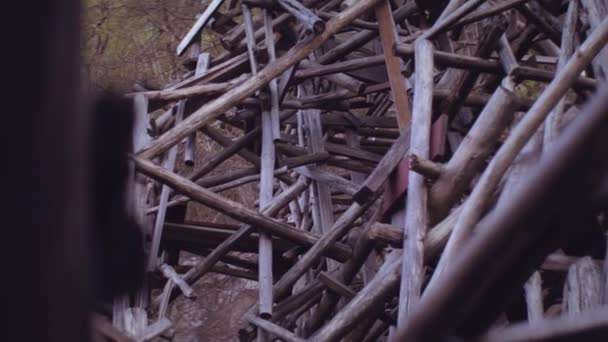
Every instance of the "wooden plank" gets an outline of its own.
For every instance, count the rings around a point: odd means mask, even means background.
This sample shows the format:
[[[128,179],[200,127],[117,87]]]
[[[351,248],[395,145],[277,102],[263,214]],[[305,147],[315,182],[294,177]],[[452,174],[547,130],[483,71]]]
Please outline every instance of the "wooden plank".
[[[411,113],[405,77],[402,75],[403,63],[401,59],[395,55],[393,48],[396,42],[397,33],[395,29],[395,23],[391,12],[389,0],[382,0],[375,8],[375,12],[379,27],[379,34],[381,39],[387,72],[391,89],[392,98],[397,111],[397,119],[401,128],[408,126],[411,118]]]

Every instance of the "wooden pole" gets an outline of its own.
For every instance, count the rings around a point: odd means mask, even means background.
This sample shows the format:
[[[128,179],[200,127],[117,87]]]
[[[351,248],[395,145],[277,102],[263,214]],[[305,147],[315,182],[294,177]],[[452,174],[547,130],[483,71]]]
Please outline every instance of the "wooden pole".
[[[267,66],[256,75],[226,93],[217,99],[208,103],[193,113],[183,122],[164,134],[144,149],[139,155],[145,158],[151,158],[165,151],[188,135],[223,113],[239,102],[250,96],[284,71],[294,64],[307,57],[309,53],[320,46],[345,26],[366,11],[372,8],[379,0],[361,0],[326,23],[325,30],[317,36],[306,42],[298,44],[280,58],[271,66]]]
[[[398,325],[402,325],[411,310],[416,304],[420,295],[424,273],[423,268],[424,251],[423,246],[428,223],[427,199],[428,195],[424,176],[414,172],[410,171],[408,177],[408,186],[404,235],[401,287],[399,296]],[[428,40],[416,40],[416,47],[415,69],[416,75],[414,90],[412,127],[411,131],[410,152],[425,159],[430,158],[430,144],[431,122],[433,111],[432,106],[433,84],[433,44]]]

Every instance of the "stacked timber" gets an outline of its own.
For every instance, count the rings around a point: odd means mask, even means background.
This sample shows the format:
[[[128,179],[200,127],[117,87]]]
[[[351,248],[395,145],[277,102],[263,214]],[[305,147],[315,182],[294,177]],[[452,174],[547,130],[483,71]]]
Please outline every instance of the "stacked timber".
[[[258,281],[259,301],[243,316],[242,340],[327,341],[432,341],[450,338],[508,341],[608,338],[608,330],[606,244],[608,184],[608,3],[604,0],[539,1],[531,0],[452,0],[448,1],[378,0],[211,0],[176,48],[193,70],[163,90],[131,92],[137,114],[133,182],[134,211],[149,238],[147,272],[163,277],[163,293],[150,299],[151,281],[136,298],[123,298],[114,304],[114,326],[137,340],[151,339],[172,325],[165,316],[168,304],[178,296],[195,296],[192,284],[214,271]],[[193,200],[239,222],[234,225],[186,224],[169,220],[168,212]],[[258,184],[259,199],[254,206],[228,199],[222,192],[250,183]],[[193,157],[198,132],[224,148],[198,164]],[[186,270],[166,255],[181,249],[201,254],[202,262]],[[210,55],[199,39],[206,29],[222,34],[223,53]],[[249,168],[213,176],[209,174],[226,160],[239,157],[251,164]],[[185,141],[184,166],[177,168],[177,145]],[[232,139],[218,128],[217,121],[240,133]],[[238,257],[238,252],[257,253],[256,262]]]

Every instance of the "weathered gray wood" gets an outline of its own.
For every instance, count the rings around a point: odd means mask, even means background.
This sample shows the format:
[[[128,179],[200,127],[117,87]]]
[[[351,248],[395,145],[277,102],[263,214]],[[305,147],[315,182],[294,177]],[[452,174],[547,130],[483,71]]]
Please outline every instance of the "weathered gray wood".
[[[355,220],[361,216],[365,212],[369,205],[360,205],[353,203],[346,212],[341,215],[339,219],[335,222],[331,228],[327,230],[317,242],[300,258],[296,264],[277,281],[274,288],[276,296],[279,298],[287,294],[293,285],[312,265],[315,262],[344,235],[351,226]]]
[[[193,26],[179,44],[176,51],[178,55],[182,54],[208,22],[211,17],[220,7],[224,0],[213,0],[207,7],[203,13],[199,17]]]
[[[388,294],[398,286],[400,277],[401,263],[401,253],[393,252],[387,256],[384,264],[370,283],[366,286],[341,310],[324,326],[309,339],[312,341],[336,341],[347,334],[372,308],[382,305]]]
[[[189,298],[193,297],[193,290],[184,280],[181,276],[177,274],[175,270],[171,266],[166,264],[163,264],[158,267],[166,278],[171,280],[175,285],[177,285],[185,297]]]
[[[190,86],[190,87],[175,89],[169,89],[154,91],[149,91],[137,93],[132,93],[125,95],[128,97],[134,97],[137,95],[145,95],[151,101],[166,101],[166,102],[179,100],[183,99],[214,95],[220,94],[224,93],[245,80],[247,77],[244,75],[230,81],[221,83],[212,83]]]
[[[205,160],[199,169],[194,170],[187,178],[194,181],[204,176],[210,172],[216,167],[226,160],[235,155],[238,151],[252,143],[261,133],[261,127],[257,127],[227,146],[220,152],[209,159]]]
[[[443,166],[430,160],[421,158],[414,154],[410,153],[409,156],[408,161],[409,168],[413,171],[424,177],[425,179],[433,181],[440,177],[443,170]]]
[[[498,42],[498,48],[499,60],[503,68],[506,75],[510,75],[518,66],[519,64],[514,54],[509,41],[505,32],[505,34],[502,34]]]
[[[399,163],[409,148],[410,135],[408,129],[405,129],[387,152],[374,170],[366,179],[364,183],[360,186],[358,191],[352,196],[357,203],[364,203],[371,197],[378,192],[391,173]]]
[[[423,280],[424,240],[428,226],[428,218],[427,201],[428,195],[424,176],[413,172],[409,172],[406,212],[404,233],[408,238],[404,237],[401,286],[399,298],[398,325],[402,325],[407,318],[409,313],[416,304],[420,295]],[[433,44],[428,40],[417,40],[415,64],[416,76],[414,92],[412,122],[410,146],[410,153],[426,159],[430,158],[430,140],[432,112],[433,80]]]
[[[367,234],[369,239],[372,240],[386,243],[396,248],[402,247],[403,244],[404,234],[403,230],[390,224],[375,222],[371,227]]]
[[[159,202],[157,214],[153,230],[152,241],[150,248],[150,253],[148,257],[148,261],[147,268],[149,272],[154,271],[158,265],[158,256],[165,218],[168,200],[171,189],[164,184],[161,188],[161,192]],[[177,147],[175,146],[168,151],[164,166],[168,171],[173,171],[175,166],[177,154]],[[175,120],[178,124],[183,118],[185,106],[185,102],[179,102]]]
[[[357,186],[352,182],[348,180],[329,172],[316,168],[308,166],[295,167],[295,171],[302,175],[326,186],[337,190],[349,195],[354,195],[357,191]],[[327,227],[331,226],[332,223],[330,223]]]
[[[597,28],[577,50],[573,56],[555,78],[543,92],[521,121],[515,128],[498,151],[484,172],[473,192],[465,203],[463,210],[451,235],[441,260],[443,260],[443,270],[448,263],[453,260],[456,252],[468,237],[472,229],[479,220],[487,203],[509,166],[528,140],[536,131],[548,114],[582,71],[608,41],[608,19],[604,19],[603,24]],[[439,271],[436,271],[433,279],[441,279],[437,275]]]
[[[430,189],[429,200],[433,222],[441,219],[448,213],[450,209],[461,197],[469,187],[471,181],[482,168],[486,160],[494,150],[495,145],[503,131],[512,120],[514,112],[519,104],[514,91],[514,82],[509,78],[505,78],[502,83],[496,90],[463,141],[447,163],[443,165],[442,173]]]
[[[562,310],[566,315],[577,316],[584,312],[600,308],[602,304],[602,271],[600,266],[589,257],[584,257],[571,266],[568,271],[564,287]]]
[[[270,112],[264,111],[262,114],[262,142],[260,176],[259,199],[259,207],[261,212],[271,203],[273,196],[273,186],[275,159],[275,148],[273,143],[272,118]],[[270,235],[260,231],[259,251],[258,262],[260,266],[259,273],[259,301],[260,305],[259,312],[260,317],[266,319],[272,317],[273,295],[272,288],[273,282],[272,261],[272,241]]]
[[[251,323],[273,335],[274,335],[288,342],[305,342],[306,340],[298,337],[294,334],[288,330],[281,327],[275,324],[270,321],[256,316],[251,314],[248,314],[243,317]]]
[[[481,8],[472,12],[450,26],[450,29],[457,29],[465,25],[481,20],[490,16],[500,14],[507,10],[516,6],[523,3],[530,1],[531,0],[506,0],[497,3],[490,7],[485,8]]]
[[[291,14],[301,22],[305,28],[308,32],[321,33],[325,28],[325,23],[315,14],[298,1],[296,0],[277,0],[278,4],[286,11]]]
[[[430,29],[426,30],[423,34],[419,39],[429,39],[443,32],[447,28],[454,23],[472,11],[482,3],[486,0],[471,0],[462,5],[452,11],[446,9],[439,18]]]
[[[561,40],[561,47],[558,61],[556,69],[557,71],[561,70],[572,55],[578,42],[577,35],[577,26],[579,15],[579,0],[574,0],[569,3],[568,10],[565,17]],[[565,97],[563,97],[545,120],[543,145],[547,146],[558,136],[559,128],[565,108]]]
[[[474,68],[480,71],[501,74],[503,71],[499,61],[475,57],[440,51],[434,51],[435,63],[439,65],[465,69]],[[552,81],[554,77],[554,73],[536,68],[525,66],[520,66],[512,72],[517,76],[526,79],[536,80],[546,82]],[[406,44],[396,44],[395,47],[396,54],[408,58],[414,56],[414,46]],[[595,80],[587,77],[579,76],[574,85],[576,87],[591,89],[595,89],[596,84]]]
[[[127,336],[110,323],[107,319],[103,317],[98,314],[93,314],[91,320],[92,329],[107,338],[113,341],[118,342],[135,342],[134,340]]]
[[[582,313],[576,316],[560,316],[555,318],[542,320],[533,324],[521,323],[517,323],[505,328],[492,330],[475,340],[479,342],[499,342],[556,341],[603,341],[608,331],[608,309],[604,308]]]
[[[336,279],[330,275],[326,272],[321,272],[318,277],[319,281],[326,285],[330,290],[348,299],[352,299],[356,294],[352,289],[341,283]]]
[[[543,304],[542,281],[540,274],[537,270],[532,275],[528,280],[524,286],[527,309],[528,322],[532,323],[537,322],[543,319],[544,313]]]
[[[190,166],[194,166],[195,161],[196,139],[196,131],[190,135],[186,139],[184,150],[184,161],[185,165]],[[203,75],[207,70],[209,66],[210,60],[210,53],[202,53],[198,55],[196,67],[195,72],[195,76]],[[238,78],[237,78],[236,82],[240,82]]]
[[[272,79],[268,83],[270,94],[270,125],[272,137],[272,140],[280,140],[280,122],[279,115],[280,111],[279,102],[279,96],[278,83],[276,78]],[[263,9],[264,21],[264,25],[265,39],[268,56],[268,62],[271,66],[276,60],[276,56],[273,27],[272,26],[272,19],[268,9]]]
[[[362,0],[326,23],[325,31],[305,43],[296,45],[287,53],[276,61],[272,66],[268,66],[257,74],[217,99],[206,104],[196,111],[180,124],[164,134],[140,153],[143,158],[151,158],[168,149],[189,134],[203,126],[226,111],[236,103],[246,98],[254,93],[294,64],[307,57],[311,51],[319,47],[343,27],[376,4],[380,0]]]
[[[332,73],[330,74],[321,75],[321,77],[330,81],[338,85],[343,88],[351,91],[355,94],[361,94],[366,84],[350,76],[343,73]],[[306,69],[303,70],[322,67],[321,65],[315,62],[306,59],[299,62],[299,66]]]
[[[247,208],[240,204],[211,192],[184,178],[170,172],[165,169],[137,156],[130,156],[135,163],[138,170],[143,173],[174,188],[175,191],[185,194],[194,200],[225,214],[239,221],[256,226],[293,242],[307,246],[312,246],[317,242],[318,238],[313,234],[294,229],[293,227]],[[330,247],[331,254],[330,257],[335,257],[339,260],[344,260],[348,258],[349,250],[342,245],[334,245]]]
[[[589,34],[598,29],[602,22],[608,15],[608,4],[602,0],[580,0],[582,7],[587,11],[587,19],[589,23],[589,28],[587,32]],[[596,78],[605,82],[608,78],[608,48],[604,47],[592,61],[593,70]]]
[[[162,334],[163,332],[172,327],[172,323],[168,318],[163,318],[146,327],[142,335],[141,340],[144,341],[148,341]]]

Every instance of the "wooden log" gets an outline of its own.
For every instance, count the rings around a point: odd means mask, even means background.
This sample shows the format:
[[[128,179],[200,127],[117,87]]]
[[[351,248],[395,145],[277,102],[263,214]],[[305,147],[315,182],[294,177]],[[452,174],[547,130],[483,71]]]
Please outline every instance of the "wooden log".
[[[463,71],[461,70],[454,75],[454,81],[445,86],[450,88],[451,93],[442,110],[451,119],[459,112],[466,96],[473,88],[480,74],[477,70],[473,70]],[[501,37],[505,31],[507,26],[506,20],[502,17],[494,17],[491,22],[486,25],[485,30],[480,34],[478,43],[474,52],[474,56],[483,59],[487,59],[495,49]]]
[[[364,213],[371,203],[361,206],[354,202],[345,213],[341,215],[339,219],[335,222],[331,228],[326,231],[313,247],[309,249],[291,269],[282,276],[276,283],[274,288],[276,296],[280,298],[286,295],[290,290],[293,285],[318,259],[346,233],[356,219]]]
[[[322,64],[329,64],[337,61],[352,51],[357,49],[370,41],[378,35],[378,32],[370,30],[364,30],[357,33],[350,38],[319,57],[318,62]],[[394,22],[402,22],[406,17],[415,12],[418,11],[418,7],[412,2],[407,2],[393,13]]]
[[[455,251],[460,249],[467,238],[475,224],[479,221],[489,197],[491,196],[502,177],[516,156],[546,117],[550,111],[569,88],[579,74],[599,51],[608,40],[608,19],[606,19],[600,27],[581,45],[573,56],[540,96],[522,120],[511,133],[505,142],[498,151],[484,172],[473,192],[466,202],[461,215],[442,256],[443,264],[440,273],[454,256]],[[433,279],[440,279],[436,270]]]
[[[324,144],[326,150],[330,153],[349,157],[367,161],[372,162],[378,163],[382,158],[382,156],[378,154],[366,151],[361,149],[357,149],[342,145],[338,144],[328,143]]]
[[[475,8],[485,1],[483,0],[473,0],[467,2],[453,11],[444,10],[445,16],[442,12],[442,15],[433,25],[430,29],[426,30],[423,34],[419,39],[430,39],[437,35],[441,33],[447,28],[454,23],[475,9]]]
[[[147,270],[150,272],[154,271],[158,265],[158,257],[160,242],[162,236],[170,189],[168,186],[164,185],[161,188],[161,192],[159,201],[159,205],[152,235],[152,241],[148,258]],[[175,166],[177,154],[177,147],[175,146],[170,149],[165,160],[164,167],[170,171],[173,171]],[[184,116],[185,103],[181,102],[178,106],[175,122],[180,122]]]
[[[178,286],[182,293],[188,298],[193,298],[193,289],[186,283],[182,277],[177,274],[175,270],[171,266],[166,264],[163,264],[158,267],[166,278],[171,280],[174,284]]]
[[[336,279],[330,275],[326,272],[321,272],[318,277],[319,281],[329,288],[333,292],[349,300],[353,298],[356,294],[352,289],[341,283]]]
[[[149,341],[162,334],[173,326],[173,324],[168,318],[163,318],[146,327],[142,335],[141,340],[144,341]]]
[[[582,258],[580,257],[569,256],[562,254],[554,253],[547,256],[542,265],[542,269],[553,271],[560,271],[567,272],[571,266],[578,262]],[[603,265],[603,260],[594,260],[595,263],[599,265]]]
[[[564,290],[562,310],[566,315],[573,316],[577,316],[587,311],[592,311],[600,308],[602,304],[603,280],[602,270],[600,266],[589,257],[584,257],[571,266],[567,274],[564,286]]]
[[[203,13],[199,16],[197,20],[193,26],[179,44],[177,48],[177,55],[181,55],[186,49],[192,43],[194,39],[209,21],[214,13],[219,9],[224,0],[213,0],[207,7]]]
[[[155,91],[149,91],[137,93],[132,93],[125,95],[128,97],[133,97],[139,94],[147,96],[150,101],[166,101],[164,102],[174,101],[191,98],[221,94],[224,93],[232,88],[236,85],[243,82],[248,77],[244,75],[228,82],[196,85],[178,89],[171,89]]]
[[[273,124],[273,119],[270,112],[266,111],[262,113],[262,141],[259,196],[259,207],[261,212],[271,203],[273,196],[273,184],[275,160],[275,149],[273,141],[274,136],[272,128]],[[260,266],[259,275],[259,300],[260,306],[259,313],[260,317],[267,319],[272,316],[273,296],[272,286],[273,284],[273,277],[272,266],[273,262],[272,251],[272,243],[271,236],[261,231],[259,243],[259,253],[258,257]]]
[[[291,14],[300,21],[308,32],[313,32],[317,34],[321,33],[325,28],[325,24],[322,19],[321,19],[309,9],[304,6],[303,4],[296,0],[277,0],[278,4],[286,11]]]
[[[363,92],[365,85],[364,83],[352,77],[342,73],[332,73],[330,74],[320,76],[338,85],[343,88],[351,91],[355,94],[359,94]],[[312,61],[304,59],[305,60],[300,61],[299,66],[305,68],[304,70],[308,69],[321,67],[321,65]]]
[[[194,181],[204,176],[210,172],[223,162],[234,155],[244,147],[249,145],[261,134],[261,127],[257,127],[227,146],[220,152],[209,159],[205,160],[201,167],[191,172],[187,178]]]
[[[500,74],[503,72],[500,63],[493,59],[488,60],[471,56],[467,56],[440,51],[434,51],[435,64],[457,68],[474,68],[480,71]],[[524,79],[528,79],[546,82],[552,81],[555,75],[552,72],[531,67],[521,65],[513,71],[514,75]],[[395,47],[396,54],[408,58],[414,55],[414,50],[413,46],[405,44],[396,44]],[[576,88],[595,89],[596,85],[596,81],[587,77],[580,76],[575,82]]]
[[[582,6],[585,10],[587,14],[589,23],[589,28],[587,32],[588,35],[597,30],[603,20],[608,14],[608,4],[600,0],[580,0]],[[605,82],[608,78],[608,48],[604,47],[598,54],[596,58],[591,62],[596,79],[601,80]]]
[[[530,4],[524,4],[517,6],[518,11],[528,20],[532,23],[549,38],[556,44],[559,44],[560,40],[560,26],[558,20],[545,10],[538,4],[534,2]]]
[[[513,72],[519,65],[519,64],[515,56],[508,39],[506,33],[501,35],[501,36],[498,42],[498,48],[499,60],[506,75],[511,75]]]
[[[364,203],[371,197],[378,192],[387,179],[390,174],[399,163],[409,148],[409,143],[410,137],[409,130],[405,129],[384,156],[372,173],[367,178],[364,183],[360,186],[358,191],[352,196],[357,203]]]
[[[400,296],[399,294],[398,326],[403,324],[412,308],[417,304],[421,291],[423,276],[424,240],[428,226],[427,191],[424,176],[410,171],[408,178],[408,188],[404,234],[409,238],[404,238]],[[415,64],[416,76],[414,92],[412,124],[410,146],[410,153],[426,159],[430,158],[431,122],[433,112],[432,107],[433,83],[433,44],[428,40],[416,40],[416,53]]]
[[[272,137],[273,141],[280,139],[280,123],[279,112],[280,114],[278,80],[275,78],[269,81],[268,87],[270,94],[270,123],[269,121]],[[272,18],[268,9],[263,9],[264,21],[264,29],[268,58],[268,64],[272,65],[276,61],[275,40],[272,24]]]
[[[230,108],[236,103],[246,98],[254,93],[292,65],[307,57],[311,51],[319,47],[343,27],[376,4],[380,0],[367,0],[359,2],[328,22],[324,31],[307,42],[294,46],[290,51],[276,61],[272,66],[268,66],[254,76],[215,100],[208,103],[196,111],[180,124],[164,134],[142,151],[141,156],[145,158],[151,158],[166,150],[189,134],[198,129]]]
[[[121,331],[117,329],[104,317],[98,314],[93,314],[91,320],[92,329],[96,332],[103,336],[116,342],[134,342],[135,340],[128,336],[127,336]]]
[[[379,219],[381,212],[381,207],[374,208],[374,213],[365,225],[363,231],[357,238],[353,248],[353,257],[343,264],[335,275],[337,280],[346,285],[350,284],[359,272],[373,250],[375,242],[367,238],[367,232],[372,224]],[[341,297],[331,292],[325,292],[317,308],[314,313],[306,323],[304,329],[307,336],[315,332],[324,322],[337,304]]]
[[[414,154],[410,153],[409,156],[408,163],[410,170],[415,172],[422,176],[427,180],[433,181],[440,177],[443,169],[442,165],[434,162],[430,160],[421,158]]]
[[[186,143],[184,149],[184,161],[185,165],[190,167],[194,166],[195,161],[196,139],[196,131],[186,138]],[[208,69],[210,62],[210,53],[202,53],[197,56],[198,57],[195,72],[195,76],[201,75],[205,73]]]
[[[543,319],[544,314],[543,303],[542,284],[542,280],[539,272],[535,271],[525,284],[524,287],[527,309],[528,322],[532,323],[537,322]]]
[[[443,165],[442,172],[431,188],[429,194],[429,202],[431,210],[432,222],[442,219],[467,190],[471,182],[484,165],[486,159],[491,155],[500,136],[507,126],[512,120],[514,112],[518,105],[518,100],[514,92],[514,84],[510,78],[505,78],[500,86],[496,90],[463,141],[447,163]]]
[[[443,334],[451,334],[459,330],[462,334],[476,334],[493,322],[514,290],[518,289],[545,257],[568,239],[571,234],[581,234],[571,226],[590,211],[585,195],[601,181],[600,174],[594,171],[607,167],[605,163],[596,164],[595,153],[604,153],[606,132],[605,117],[601,115],[608,102],[608,88],[603,87],[578,119],[569,126],[561,141],[553,148],[548,150],[536,167],[523,179],[512,201],[500,203],[480,224],[475,235],[461,252],[454,265],[445,271],[441,285],[427,288],[424,297],[405,328],[398,331],[394,340],[415,339],[433,339]],[[485,268],[484,285],[479,284],[478,271]],[[571,184],[572,177],[581,177],[587,180],[583,183]],[[523,231],[520,239],[515,241],[511,238]]]
[[[579,14],[579,0],[569,2],[568,10],[565,17],[561,40],[561,47],[556,71],[561,70],[573,53],[577,43],[576,39],[577,25]],[[564,112],[565,102],[565,97],[560,100],[556,106],[546,119],[544,129],[544,135],[543,144],[548,146],[551,141],[557,137],[560,124]]]
[[[251,323],[273,335],[278,337],[285,341],[290,342],[305,342],[305,339],[300,338],[288,330],[281,327],[277,325],[266,319],[261,318],[251,314],[248,314],[243,317]]]
[[[378,222],[372,224],[367,234],[369,239],[375,241],[383,242],[388,244],[396,248],[402,247],[405,233],[400,229],[392,225]]]
[[[131,157],[139,171],[172,187],[178,192],[185,194],[194,200],[225,214],[237,220],[260,228],[299,244],[306,246],[313,246],[318,239],[313,234],[297,230],[286,224],[270,218],[266,215],[251,210],[238,203],[213,193],[180,176],[174,174],[146,160],[136,156]],[[334,245],[330,247],[331,253],[331,258],[335,257],[339,260],[344,260],[348,258],[349,250],[342,245]]]
[[[387,257],[385,262],[371,282],[366,286],[341,310],[324,326],[312,336],[309,340],[316,341],[337,341],[344,336],[371,310],[383,304],[384,301],[391,292],[399,284],[401,265],[401,253],[393,252]]]
[[[232,249],[233,249],[235,244],[254,231],[254,227],[251,225],[243,224],[233,235],[226,239],[215,248],[213,252],[208,255],[202,262],[196,265],[184,275],[184,279],[191,285],[203,276],[226,254]],[[295,183],[290,189],[285,191],[280,195],[274,198],[272,202],[263,213],[270,216],[274,215],[289,202],[295,198],[308,187],[308,182],[303,180]]]
[[[383,56],[370,56],[368,57],[363,57],[350,59],[346,61],[333,63],[325,65],[312,66],[308,68],[299,69],[295,72],[294,77],[300,79],[306,79],[317,76],[322,76],[331,74],[340,73],[357,70],[363,68],[375,66],[383,64],[385,60]]]
[[[531,0],[507,0],[496,4],[490,7],[484,8],[479,9],[474,11],[462,18],[452,25],[450,27],[451,30],[459,29],[463,26],[473,23],[494,15],[500,14],[516,6],[525,3]]]
[[[481,342],[493,342],[556,341],[576,340],[583,341],[603,341],[608,331],[608,310],[605,308],[582,313],[576,316],[561,316],[550,319],[545,319],[533,324],[523,323],[517,323],[505,328],[491,330],[474,341]]]
[[[357,192],[357,188],[356,184],[341,177],[323,170],[316,168],[308,166],[303,166],[295,168],[296,172],[310,179],[342,192],[349,195],[353,195]]]

